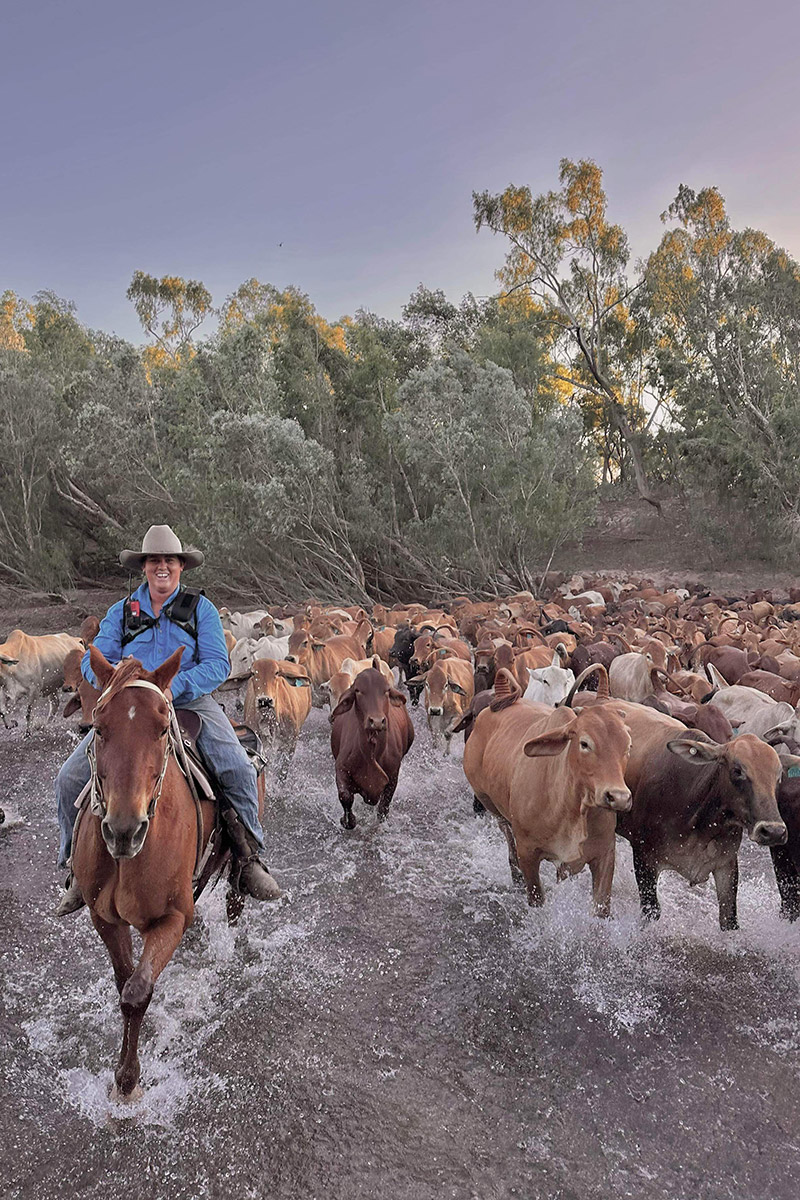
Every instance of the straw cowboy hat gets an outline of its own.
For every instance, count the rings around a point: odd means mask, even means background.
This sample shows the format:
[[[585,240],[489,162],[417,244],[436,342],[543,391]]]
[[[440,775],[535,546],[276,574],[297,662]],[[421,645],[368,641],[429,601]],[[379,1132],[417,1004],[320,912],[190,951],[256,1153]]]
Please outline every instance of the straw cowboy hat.
[[[202,565],[205,556],[202,552],[192,547],[183,548],[181,542],[169,525],[153,525],[147,531],[143,539],[141,551],[123,550],[118,557],[122,566],[131,569],[142,569],[146,556],[153,555],[174,555],[183,558],[186,568],[193,568]]]

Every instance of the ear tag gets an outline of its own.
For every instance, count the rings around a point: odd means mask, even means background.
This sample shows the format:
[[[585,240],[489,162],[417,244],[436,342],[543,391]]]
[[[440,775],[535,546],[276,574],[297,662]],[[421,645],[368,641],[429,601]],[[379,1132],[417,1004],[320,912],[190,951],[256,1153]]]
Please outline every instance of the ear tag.
[[[800,766],[794,765],[789,768],[787,775],[788,778],[800,778]]]
[[[696,756],[698,751],[694,748],[690,748],[689,752],[691,756]]]

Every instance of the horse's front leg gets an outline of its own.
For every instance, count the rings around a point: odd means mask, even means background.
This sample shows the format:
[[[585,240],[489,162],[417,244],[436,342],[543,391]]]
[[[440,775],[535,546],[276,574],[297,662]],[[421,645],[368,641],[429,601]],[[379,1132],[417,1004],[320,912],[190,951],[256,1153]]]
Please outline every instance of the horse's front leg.
[[[91,910],[91,918],[96,930],[106,946],[112,963],[117,989],[121,996],[123,990],[134,969],[132,943],[129,925],[123,924],[112,924],[104,920],[95,912]],[[129,1041],[130,1016],[120,1001],[123,1018],[123,1039],[115,1075],[117,1087],[120,1087],[120,1076],[128,1059],[130,1050]]]
[[[126,1054],[115,1074],[117,1085],[122,1096],[127,1098],[137,1085],[140,1071],[138,1056],[138,1043],[141,1025],[151,999],[155,982],[175,951],[189,922],[183,912],[173,909],[142,931],[143,950],[139,963],[121,989],[120,1000],[123,1016],[126,1022]]]

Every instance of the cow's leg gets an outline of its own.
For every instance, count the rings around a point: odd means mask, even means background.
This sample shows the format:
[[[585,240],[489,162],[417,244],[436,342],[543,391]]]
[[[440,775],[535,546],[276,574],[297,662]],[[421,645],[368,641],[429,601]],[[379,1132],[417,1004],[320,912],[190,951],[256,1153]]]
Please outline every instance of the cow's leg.
[[[187,924],[185,914],[179,910],[175,909],[151,924],[143,934],[143,951],[139,963],[122,988],[120,998],[123,1015],[127,1022],[127,1054],[115,1073],[116,1084],[122,1097],[128,1097],[137,1085],[139,1078],[138,1041],[142,1022],[150,1002],[155,981],[171,958],[184,933]]]
[[[33,709],[33,705],[31,702],[26,709],[26,726],[24,735],[25,739],[31,735],[32,713]]]
[[[293,757],[295,752],[298,739],[298,731],[293,731],[282,740],[279,752],[279,764],[277,772],[278,781],[282,784],[286,782]]]
[[[480,800],[477,795],[473,794],[473,810],[475,814],[481,815],[486,813],[486,809]]]
[[[337,771],[336,778],[338,797],[343,809],[343,814],[339,821],[345,829],[354,829],[357,823],[352,811],[355,793],[349,777]]]
[[[509,821],[502,817],[497,817],[498,823],[506,839],[508,848],[508,860],[513,884],[520,886],[524,886],[525,880],[518,860],[517,849],[512,827]],[[480,811],[485,811],[482,805]]]
[[[781,917],[793,922],[800,916],[800,875],[791,854],[785,846],[770,848],[776,880],[781,900],[780,913]]]
[[[719,918],[720,928],[727,931],[739,929],[737,914],[738,872],[738,858],[734,855],[731,859],[713,872],[719,908]]]
[[[522,843],[515,838],[515,844],[518,862],[527,888],[529,905],[538,907],[544,904],[544,890],[541,883],[539,871],[542,855],[539,849],[534,844]]]
[[[659,920],[661,913],[660,906],[657,895],[657,881],[658,873],[654,865],[646,856],[641,848],[633,845],[633,860],[635,876],[639,892],[641,909],[643,917],[648,920]]]
[[[591,860],[589,864],[592,880],[593,899],[595,915],[601,918],[609,918],[611,913],[611,893],[615,867],[615,842],[612,834],[611,844],[605,853]]]
[[[398,775],[393,778],[390,778],[389,782],[384,789],[378,804],[377,815],[377,819],[381,821],[385,820],[388,815],[390,805],[398,783]]]

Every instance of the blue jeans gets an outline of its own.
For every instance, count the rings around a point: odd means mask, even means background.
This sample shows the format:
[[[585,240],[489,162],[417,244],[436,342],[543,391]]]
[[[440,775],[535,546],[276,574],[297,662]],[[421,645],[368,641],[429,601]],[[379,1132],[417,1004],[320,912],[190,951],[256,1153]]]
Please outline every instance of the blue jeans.
[[[180,705],[201,715],[202,725],[197,744],[203,756],[218,778],[224,794],[249,832],[263,845],[263,836],[258,812],[257,779],[255,770],[222,709],[209,694]],[[70,854],[72,835],[77,814],[74,802],[90,779],[90,771],[86,750],[93,735],[91,730],[78,745],[63,765],[56,779],[56,791],[60,839],[58,866],[65,867]]]

